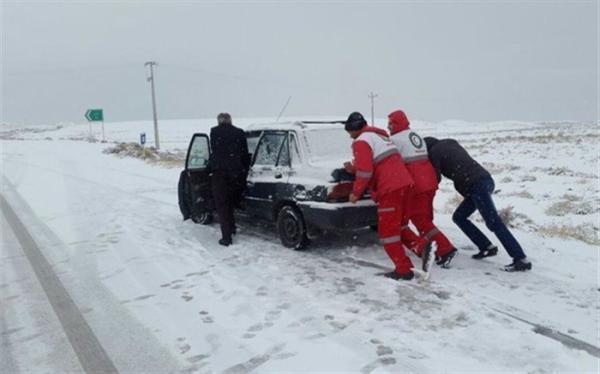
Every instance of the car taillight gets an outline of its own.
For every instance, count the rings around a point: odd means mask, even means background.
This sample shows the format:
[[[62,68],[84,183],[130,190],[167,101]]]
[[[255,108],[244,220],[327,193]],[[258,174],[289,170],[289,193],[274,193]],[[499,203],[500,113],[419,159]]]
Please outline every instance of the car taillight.
[[[331,187],[327,197],[330,202],[348,201],[348,200],[353,188],[353,182],[341,182]]]

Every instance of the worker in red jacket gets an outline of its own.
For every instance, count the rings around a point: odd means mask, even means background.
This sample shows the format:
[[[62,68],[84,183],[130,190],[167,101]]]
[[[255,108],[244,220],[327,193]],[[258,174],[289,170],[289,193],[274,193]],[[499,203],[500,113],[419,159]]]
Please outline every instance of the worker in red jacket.
[[[386,131],[372,126],[368,126],[363,116],[357,112],[353,112],[345,123],[345,129],[354,140],[352,146],[354,163],[345,163],[345,167],[348,172],[356,174],[352,193],[350,197],[350,202],[355,203],[360,199],[367,189],[370,189],[372,199],[377,203],[379,236],[388,255],[395,265],[395,271],[384,274],[388,277],[398,280],[410,280],[414,277],[412,261],[406,256],[402,245],[400,228],[404,212],[405,198],[413,182],[411,177],[403,163],[402,158],[398,150],[390,140]]]
[[[427,148],[425,143],[421,137],[409,127],[410,123],[407,117],[403,111],[399,110],[388,115],[388,128],[390,132],[392,141],[400,152],[406,166],[415,183],[406,207],[406,213],[402,223],[402,233],[403,243],[411,250],[420,255],[425,247],[432,242],[437,243],[436,264],[448,268],[457,251],[448,239],[433,223],[433,202],[438,186],[438,181],[436,172],[428,158]],[[409,219],[418,230],[421,236],[415,234],[408,225]]]

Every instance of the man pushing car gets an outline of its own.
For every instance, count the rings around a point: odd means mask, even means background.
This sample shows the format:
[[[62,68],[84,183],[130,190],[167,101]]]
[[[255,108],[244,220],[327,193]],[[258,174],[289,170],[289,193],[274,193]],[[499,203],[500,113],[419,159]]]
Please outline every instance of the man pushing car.
[[[385,130],[371,126],[367,126],[367,122],[359,112],[352,112],[345,123],[345,129],[353,139],[352,148],[354,158],[353,163],[348,162],[344,164],[345,170],[356,175],[351,196],[349,202],[356,203],[369,188],[373,200],[377,203],[379,237],[388,255],[395,266],[395,270],[384,275],[395,280],[410,280],[414,277],[412,261],[404,252],[400,228],[404,214],[405,200],[414,182],[404,164],[401,155],[396,147],[390,140]]]
[[[418,255],[429,245],[433,242],[437,243],[436,263],[444,268],[448,268],[457,251],[448,239],[433,223],[434,212],[433,203],[438,186],[437,174],[429,159],[426,145],[423,139],[414,131],[410,127],[410,123],[405,113],[401,109],[388,114],[388,128],[390,132],[392,141],[397,147],[414,182],[414,186],[407,201],[405,216],[402,225],[402,234],[403,244]],[[419,232],[419,236],[415,234],[408,225],[409,219]]]

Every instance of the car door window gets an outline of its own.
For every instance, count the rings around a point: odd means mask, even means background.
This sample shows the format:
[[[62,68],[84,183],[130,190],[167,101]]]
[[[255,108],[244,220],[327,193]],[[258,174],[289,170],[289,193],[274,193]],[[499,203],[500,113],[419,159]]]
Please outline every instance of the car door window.
[[[261,131],[251,131],[246,133],[246,137],[248,146],[248,150],[250,154],[254,154],[255,151],[259,140],[262,133]]]
[[[281,148],[287,136],[287,133],[267,133],[262,136],[257,148],[254,165],[268,165],[275,166],[277,162]]]
[[[295,135],[291,134],[290,139],[289,137],[290,143],[289,149],[290,153],[290,163],[292,166],[296,165],[300,165],[301,163],[300,155],[298,147],[297,139]]]
[[[195,135],[190,148],[186,165],[187,169],[195,169],[206,168],[208,165],[210,154],[210,146],[208,137],[205,135]]]
[[[288,145],[289,137],[286,136],[284,141],[281,147],[278,159],[276,165],[279,166],[290,166],[290,156],[289,149]]]

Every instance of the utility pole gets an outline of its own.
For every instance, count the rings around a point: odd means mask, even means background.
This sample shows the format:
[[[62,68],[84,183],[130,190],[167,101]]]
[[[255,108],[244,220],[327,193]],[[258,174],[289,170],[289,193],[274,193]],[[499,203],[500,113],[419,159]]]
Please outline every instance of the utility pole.
[[[160,149],[158,126],[157,118],[156,103],[155,93],[154,72],[154,66],[158,66],[158,63],[153,61],[149,61],[144,64],[144,66],[150,66],[150,75],[147,79],[147,81],[151,82],[151,93],[152,97],[153,115],[154,127],[155,145],[156,149]]]
[[[379,96],[378,95],[373,93],[374,92],[369,92],[371,93],[367,96],[370,98],[371,102],[371,125],[373,126],[375,125],[374,120],[374,99]]]

